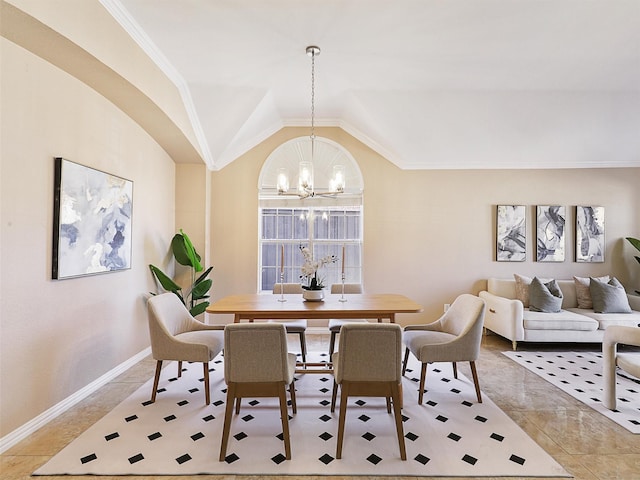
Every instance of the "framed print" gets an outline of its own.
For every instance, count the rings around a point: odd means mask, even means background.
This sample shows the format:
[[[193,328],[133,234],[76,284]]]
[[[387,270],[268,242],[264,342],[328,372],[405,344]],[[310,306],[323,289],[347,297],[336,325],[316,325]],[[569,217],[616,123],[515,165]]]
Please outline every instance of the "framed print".
[[[566,215],[564,206],[551,205],[553,206],[536,206],[536,258],[538,262],[563,262],[565,259],[565,227]]]
[[[576,262],[594,262],[592,263],[604,262],[605,234],[605,228],[604,207],[598,206],[576,206]]]
[[[55,158],[54,169],[54,209],[52,275],[52,279],[62,279],[117,271],[131,268],[132,226],[132,198],[133,182],[62,158]]]
[[[526,252],[526,235],[525,206],[521,205],[497,205],[497,223],[496,230],[497,246],[496,253],[497,261],[502,261],[517,262],[525,260]]]

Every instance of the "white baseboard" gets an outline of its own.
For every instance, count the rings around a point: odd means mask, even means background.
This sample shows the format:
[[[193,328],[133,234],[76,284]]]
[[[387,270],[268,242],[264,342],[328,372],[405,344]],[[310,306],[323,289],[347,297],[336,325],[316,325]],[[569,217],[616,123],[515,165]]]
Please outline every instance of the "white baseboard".
[[[144,350],[117,366],[97,379],[28,422],[0,439],[0,454],[4,452],[42,427],[109,382],[136,364],[151,353],[150,346]]]

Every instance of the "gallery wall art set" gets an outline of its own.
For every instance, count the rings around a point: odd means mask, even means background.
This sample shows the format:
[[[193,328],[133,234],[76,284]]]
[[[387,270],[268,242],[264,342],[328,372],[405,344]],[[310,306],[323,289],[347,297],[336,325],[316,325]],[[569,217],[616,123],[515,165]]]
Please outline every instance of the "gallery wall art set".
[[[539,262],[564,262],[566,254],[566,207],[558,205],[536,205],[535,210],[535,234],[536,248],[535,259]],[[526,260],[527,242],[526,217],[526,207],[522,205],[498,205],[496,220],[496,261],[518,262]],[[604,206],[575,206],[575,262],[595,263],[604,262],[605,237]]]

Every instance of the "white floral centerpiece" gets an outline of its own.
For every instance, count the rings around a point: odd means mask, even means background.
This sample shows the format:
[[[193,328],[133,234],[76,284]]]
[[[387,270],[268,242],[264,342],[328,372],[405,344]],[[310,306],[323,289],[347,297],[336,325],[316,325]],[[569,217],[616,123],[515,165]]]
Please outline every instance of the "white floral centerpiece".
[[[300,277],[304,283],[302,286],[303,289],[309,291],[316,291],[324,289],[323,280],[318,275],[318,270],[323,266],[327,264],[336,262],[338,258],[334,255],[328,255],[319,260],[315,261],[314,262],[312,254],[308,247],[301,246],[299,247],[304,258],[304,263],[301,268],[302,273]]]

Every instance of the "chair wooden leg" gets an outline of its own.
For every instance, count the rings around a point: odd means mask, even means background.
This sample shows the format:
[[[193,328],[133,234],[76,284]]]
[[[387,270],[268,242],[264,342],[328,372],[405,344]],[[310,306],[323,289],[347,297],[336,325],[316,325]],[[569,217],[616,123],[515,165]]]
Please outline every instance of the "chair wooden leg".
[[[479,403],[482,403],[481,392],[477,373],[475,363],[475,361],[470,361],[470,365],[473,378],[477,397]]]
[[[305,332],[300,332],[299,334],[300,338],[300,342],[301,350],[302,361],[306,363],[306,356],[307,352],[306,341]]]
[[[334,379],[333,387],[331,405],[331,410],[330,408],[331,413],[334,413],[335,411],[337,392],[338,386]]]
[[[402,460],[406,460],[406,449],[405,445],[403,428],[401,411],[401,407],[402,403],[401,396],[400,384],[394,384],[391,386],[392,390],[392,395],[395,420],[400,452],[401,458]]]
[[[402,369],[402,376],[404,376],[406,372],[409,355],[410,352],[408,348],[405,348],[403,364]]]
[[[385,397],[387,410],[387,413],[391,414],[391,397]]]
[[[162,365],[163,361],[162,360],[158,360],[156,366],[153,385],[152,390],[151,402],[155,402],[159,381]]]
[[[237,397],[235,401],[235,413],[238,414],[239,414],[241,405],[241,397]]]
[[[180,378],[182,373],[182,361],[178,361],[177,373],[177,377]]]
[[[330,339],[329,352],[329,354],[330,360],[333,353],[334,353],[336,337],[336,332],[331,332]]]
[[[292,413],[295,414],[297,413],[297,409],[295,391],[295,383],[293,380],[289,386],[289,390],[291,399],[292,409]]]
[[[233,410],[233,406],[235,399],[235,387],[233,384],[229,384],[227,390],[227,398],[225,410],[225,415],[221,443],[219,459],[221,462],[225,460],[230,430],[230,426]]]
[[[348,385],[343,382],[341,386],[341,400],[339,415],[339,420],[338,433],[336,453],[336,459],[341,459],[342,450],[343,444],[345,423],[347,406],[348,396]]]
[[[210,398],[210,383],[209,366],[208,362],[203,362],[204,385],[205,391],[205,404],[208,405],[211,403]]]
[[[418,404],[422,406],[423,400],[423,396],[425,384],[427,369],[427,363],[422,363],[420,380],[419,385],[419,391]]]
[[[285,386],[283,384],[279,392],[280,407],[281,419],[283,431],[283,435],[285,446],[285,456],[287,460],[291,460],[291,450],[289,429],[288,420],[288,416],[286,396]]]
[[[457,364],[456,362],[452,362],[452,365],[454,377],[456,380],[458,377]]]

